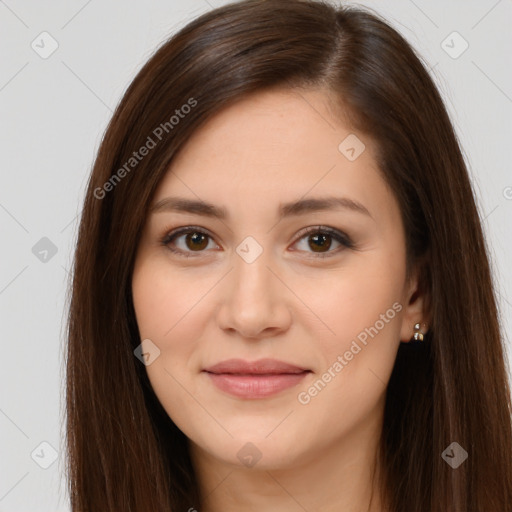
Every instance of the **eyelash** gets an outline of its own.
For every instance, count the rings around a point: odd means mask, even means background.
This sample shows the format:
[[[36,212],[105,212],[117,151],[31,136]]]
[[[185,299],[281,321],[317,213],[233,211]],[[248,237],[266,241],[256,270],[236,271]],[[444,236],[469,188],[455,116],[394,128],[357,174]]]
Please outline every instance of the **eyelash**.
[[[185,234],[194,233],[202,234],[213,240],[213,237],[203,229],[195,226],[187,226],[166,234],[159,242],[172,252],[182,257],[188,258],[196,256],[192,254],[195,251],[185,251],[172,248],[170,244],[181,235]],[[351,239],[344,233],[338,230],[324,226],[311,226],[301,233],[296,243],[311,234],[327,234],[346,248],[351,249],[355,247]],[[339,249],[325,253],[311,253],[313,258],[323,258],[330,257],[339,253],[341,248],[337,248]],[[205,250],[196,252],[198,256]]]

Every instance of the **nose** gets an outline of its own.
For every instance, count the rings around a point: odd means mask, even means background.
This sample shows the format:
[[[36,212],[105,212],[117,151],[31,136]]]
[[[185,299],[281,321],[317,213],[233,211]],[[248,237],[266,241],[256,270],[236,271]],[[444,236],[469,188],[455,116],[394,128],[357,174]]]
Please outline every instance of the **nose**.
[[[242,338],[263,338],[273,336],[286,331],[289,327],[291,322],[291,299],[293,295],[285,284],[264,250],[262,254],[254,261],[249,263],[235,253],[233,259],[233,268],[226,277],[222,288],[219,292],[220,305],[217,310],[217,322],[221,329],[238,333]]]

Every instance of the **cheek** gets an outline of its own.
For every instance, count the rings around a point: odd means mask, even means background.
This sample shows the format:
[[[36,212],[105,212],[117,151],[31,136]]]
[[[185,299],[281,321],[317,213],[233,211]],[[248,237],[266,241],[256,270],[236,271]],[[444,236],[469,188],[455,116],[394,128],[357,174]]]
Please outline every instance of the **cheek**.
[[[192,283],[190,275],[185,272],[173,271],[169,264],[156,258],[146,258],[135,266],[132,281],[132,290],[135,313],[141,337],[154,338],[164,343],[170,342],[174,339],[176,331],[185,327],[192,328],[197,324],[189,321],[190,316],[194,316],[194,307],[200,302],[201,298],[207,291],[207,282],[195,278]]]
[[[150,339],[158,348],[160,352],[158,358],[145,368],[156,392],[160,389],[170,396],[183,390],[174,389],[172,376],[184,384],[191,376],[199,372],[201,363],[199,350],[204,331],[213,314],[210,297],[219,278],[214,274],[199,276],[196,268],[194,274],[184,269],[173,269],[164,257],[148,257],[139,260],[135,267],[132,279],[132,290],[134,307],[141,340]],[[187,382],[187,386],[196,385]]]
[[[168,268],[155,259],[147,258],[136,264],[132,280],[132,290],[135,313],[141,341],[148,339],[158,348],[159,353],[152,363],[146,366],[146,370],[154,390],[162,403],[166,402],[165,395],[175,395],[173,375],[177,378],[175,367],[184,368],[185,362],[189,361],[194,342],[193,330],[196,323],[189,321],[193,308],[190,304],[194,299],[191,287],[184,286]]]
[[[148,258],[137,263],[132,278],[132,290],[134,307],[141,340],[150,339],[159,349],[159,355],[145,368],[152,387],[161,404],[178,426],[183,429],[197,416],[197,422],[201,419],[199,412],[191,406],[189,396],[197,393],[195,380],[189,377],[198,371],[198,362],[194,357],[202,328],[201,321],[201,299],[211,287],[207,282],[198,280],[192,285],[187,273],[172,272],[169,265],[155,259]],[[180,411],[187,411],[187,416],[182,424]]]
[[[313,380],[299,390],[296,398],[302,413],[306,415],[314,426],[308,433],[312,437],[304,442],[315,443],[315,431],[322,431],[326,439],[346,434],[361,425],[383,407],[385,392],[394,364],[399,343],[402,305],[397,301],[393,302],[391,295],[386,293],[366,295],[364,300],[359,300],[359,294],[350,295],[354,302],[345,302],[340,299],[337,303],[339,314],[331,319],[331,325],[337,336],[326,333],[315,339],[317,353],[321,355],[322,365],[318,368]]]
[[[317,384],[312,388],[300,390],[305,392],[302,403],[308,401],[317,414],[321,415],[328,411],[332,416],[331,420],[325,419],[335,428],[336,423],[346,421],[347,410],[363,417],[378,401],[385,389],[393,368],[399,343],[403,305],[401,296],[405,277],[405,262],[402,255],[381,251],[358,255],[351,264],[325,277],[324,286],[312,287],[308,292],[308,305],[316,312],[328,329],[318,330],[311,339],[315,339],[315,350],[321,355],[322,367],[318,369]]]
[[[342,267],[324,273],[320,279],[308,280],[300,276],[296,277],[295,289],[301,290],[301,296],[304,302],[315,315],[309,323],[311,338],[317,338],[320,334],[325,341],[326,351],[331,358],[333,353],[342,350],[362,332],[364,337],[365,330],[377,324],[380,337],[395,341],[399,338],[400,323],[398,314],[404,305],[400,305],[405,277],[405,263],[400,255],[387,254],[383,251],[370,251],[365,254],[356,255]]]

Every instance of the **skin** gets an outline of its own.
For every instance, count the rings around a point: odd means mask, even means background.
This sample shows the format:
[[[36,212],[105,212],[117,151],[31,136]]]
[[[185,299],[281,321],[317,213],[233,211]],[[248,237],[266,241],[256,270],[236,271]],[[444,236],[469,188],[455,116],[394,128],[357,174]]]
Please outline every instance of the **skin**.
[[[198,199],[226,208],[229,217],[221,220],[191,213],[160,211],[149,214],[137,253],[132,284],[134,303],[141,339],[150,339],[161,352],[146,368],[153,389],[172,420],[186,435],[204,498],[203,511],[381,511],[384,503],[371,473],[381,474],[375,457],[382,425],[385,392],[400,343],[411,340],[414,323],[423,321],[423,297],[417,289],[417,272],[405,282],[405,237],[399,206],[375,164],[373,142],[334,117],[325,90],[272,89],[241,100],[220,112],[197,131],[176,157],[154,196],[153,205],[170,196]],[[230,358],[253,360],[269,357],[312,370],[299,385],[263,399],[234,398],[216,388],[202,368]],[[298,402],[298,394],[308,390],[349,348],[358,335],[381,319],[395,303],[402,308],[371,338],[361,349],[307,404]],[[325,196],[343,196],[363,204],[371,215],[348,209],[311,212],[279,220],[277,214],[280,203]],[[309,226],[327,226],[347,234],[355,245],[349,249],[332,238],[324,248],[301,231]],[[179,236],[170,245],[192,256],[178,256],[161,242],[165,235],[183,226],[197,226],[210,235],[203,243]],[[367,146],[357,159],[351,162],[337,147],[352,132]],[[248,235],[254,238],[264,251],[250,264],[235,251]],[[261,458],[251,467],[241,462],[237,454],[249,441]]]

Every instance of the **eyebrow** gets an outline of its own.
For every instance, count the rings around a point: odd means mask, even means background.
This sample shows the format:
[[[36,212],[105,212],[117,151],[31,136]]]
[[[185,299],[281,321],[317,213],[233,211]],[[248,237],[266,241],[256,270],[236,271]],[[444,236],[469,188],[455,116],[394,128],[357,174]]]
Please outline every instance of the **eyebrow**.
[[[279,219],[316,212],[343,209],[349,210],[363,214],[373,218],[367,208],[357,201],[344,197],[330,197],[302,199],[297,201],[281,204],[278,209],[278,215]],[[229,215],[226,209],[204,201],[194,200],[177,197],[167,197],[155,203],[150,210],[151,213],[169,212],[180,212],[194,214],[223,220],[227,219]]]

